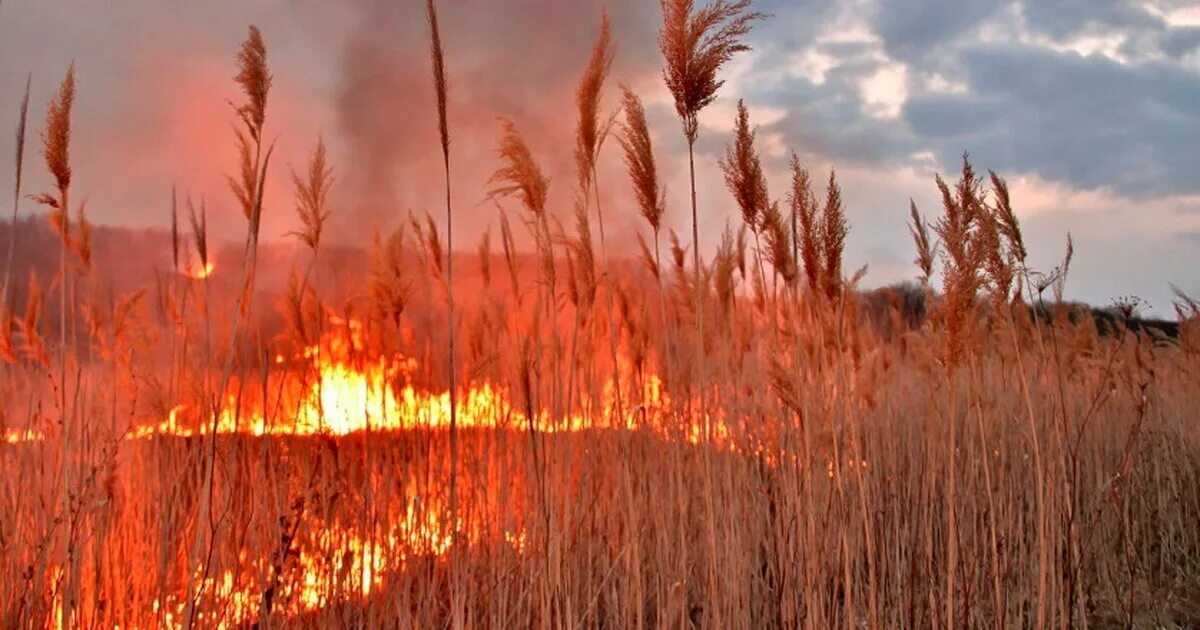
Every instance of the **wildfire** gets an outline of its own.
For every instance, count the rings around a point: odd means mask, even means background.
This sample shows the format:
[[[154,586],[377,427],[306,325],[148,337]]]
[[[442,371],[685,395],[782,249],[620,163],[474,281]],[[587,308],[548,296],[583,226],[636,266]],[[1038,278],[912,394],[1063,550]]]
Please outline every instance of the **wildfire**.
[[[190,437],[217,434],[264,436],[347,435],[366,431],[449,430],[451,398],[448,391],[427,391],[411,383],[419,366],[414,359],[395,353],[381,353],[370,346],[361,322],[333,318],[322,340],[291,357],[279,353],[271,359],[278,400],[239,400],[237,382],[230,384],[219,410],[192,403],[175,404],[161,421],[138,426],[125,437],[130,440],[146,440],[161,436]],[[285,569],[271,565],[268,558],[244,559],[246,566],[205,571],[203,566],[193,566],[193,589],[227,603],[225,620],[241,624],[256,620],[263,607],[264,584],[278,579],[277,610],[296,614],[369,597],[417,559],[444,561],[452,545],[470,547],[481,544],[506,547],[521,555],[527,550],[527,533],[519,522],[503,526],[459,518],[452,528],[442,493],[410,484],[404,494],[412,499],[391,517],[382,529],[346,523],[314,524],[306,533]],[[513,404],[505,387],[479,380],[462,390],[457,400],[457,425],[463,429],[517,430],[556,433],[590,430],[639,430],[687,443],[733,448],[730,429],[716,415],[701,423],[693,413],[672,412],[672,400],[658,376],[646,375],[638,400],[625,405],[625,412],[617,415],[616,386],[610,380],[596,402],[577,396],[570,412],[557,414],[541,409],[531,419],[522,404]],[[152,604],[167,626],[182,625],[186,614],[187,596],[174,596]],[[46,440],[41,431],[7,431],[6,441],[13,444]],[[690,418],[680,426],[671,418]],[[212,263],[199,273],[211,273]],[[212,622],[201,615],[196,621]]]
[[[369,352],[361,323],[332,318],[331,329],[320,342],[308,347],[291,363],[282,353],[274,357],[281,399],[268,405],[262,400],[239,400],[236,383],[231,384],[220,409],[210,410],[184,403],[174,405],[161,421],[142,424],[128,433],[128,439],[148,439],[159,435],[183,437],[212,434],[275,435],[345,435],[366,431],[449,430],[451,415],[450,392],[422,390],[409,381],[418,367],[415,360],[398,354],[387,355]],[[717,411],[704,418],[695,413],[673,413],[672,398],[657,375],[649,374],[644,377],[639,400],[630,402],[619,416],[616,387],[610,379],[597,402],[581,395],[571,411],[555,415],[543,408],[529,418],[522,405],[513,403],[506,388],[483,380],[460,391],[457,402],[457,426],[461,429],[533,430],[555,433],[600,429],[645,429],[666,437],[669,433],[689,443],[729,447],[732,433]],[[46,438],[40,430],[29,429],[22,431],[8,430],[4,436],[7,443],[38,442]],[[671,420],[682,416],[687,420],[681,425]]]
[[[415,360],[398,354],[388,355],[369,352],[361,323],[333,318],[330,332],[318,343],[304,349],[291,369],[284,369],[283,399],[278,406],[285,421],[268,419],[262,401],[241,402],[231,393],[214,418],[182,404],[174,407],[162,422],[137,428],[132,437],[147,438],[156,435],[194,436],[208,434],[214,429],[221,434],[282,435],[345,435],[363,431],[448,430],[451,420],[449,391],[425,391],[409,382],[417,367]],[[457,404],[457,427],[464,429],[532,429],[549,433],[595,429],[635,429],[635,419],[655,430],[665,430],[672,401],[658,376],[648,375],[636,413],[615,414],[616,386],[608,382],[600,401],[578,400],[575,410],[556,416],[545,410],[537,411],[531,420],[520,405],[513,405],[505,388],[489,382],[477,382],[459,393]],[[705,440],[723,444],[731,433],[719,419],[712,419],[708,428],[699,422],[684,428],[683,438],[695,444]],[[290,363],[282,354],[273,358],[277,367]]]

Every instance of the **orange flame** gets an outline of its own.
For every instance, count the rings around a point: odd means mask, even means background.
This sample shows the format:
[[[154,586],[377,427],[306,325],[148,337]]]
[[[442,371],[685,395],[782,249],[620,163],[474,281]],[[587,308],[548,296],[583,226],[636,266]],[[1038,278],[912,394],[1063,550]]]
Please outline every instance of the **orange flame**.
[[[199,280],[207,278],[211,276],[215,270],[215,266],[213,262],[201,263],[193,261],[180,271],[183,275],[193,279]]]

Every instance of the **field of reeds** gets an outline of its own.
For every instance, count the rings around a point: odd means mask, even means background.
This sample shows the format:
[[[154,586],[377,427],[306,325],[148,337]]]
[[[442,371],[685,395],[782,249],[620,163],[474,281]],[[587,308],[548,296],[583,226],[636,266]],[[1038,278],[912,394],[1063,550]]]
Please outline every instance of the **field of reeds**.
[[[453,241],[454,129],[453,51],[443,51],[434,0],[427,0],[432,83],[429,124],[438,126],[447,193],[444,212],[397,218],[398,229],[375,239],[353,283],[329,282],[329,194],[338,174],[319,141],[305,167],[276,182],[268,102],[272,78],[263,37],[254,27],[235,58],[242,99],[233,109],[239,159],[228,182],[247,226],[234,264],[218,263],[204,203],[171,194],[168,224],[172,269],[144,288],[114,293],[93,257],[93,229],[72,190],[71,127],[75,88],[73,68],[47,109],[37,148],[54,187],[31,195],[20,187],[26,160],[28,94],[21,115],[0,327],[0,621],[4,627],[871,627],[1188,627],[1200,622],[1200,304],[1180,292],[1175,324],[1146,327],[1129,300],[1101,313],[1063,303],[1071,252],[1056,269],[1030,270],[1018,215],[1020,206],[999,174],[979,175],[965,157],[959,173],[936,179],[943,207],[910,211],[915,286],[867,293],[841,261],[849,230],[836,176],[811,173],[794,157],[789,191],[768,191],[749,108],[740,102],[722,168],[731,220],[716,249],[699,245],[695,189],[665,197],[642,101],[623,85],[605,109],[613,51],[606,17],[578,88],[573,207],[552,208],[538,158],[511,120],[498,126],[498,167],[489,183],[501,229],[466,247]],[[691,156],[701,112],[722,88],[719,72],[761,18],[746,0],[663,0],[663,70]],[[259,225],[266,185],[294,187],[297,247],[307,252],[280,293],[262,290]],[[605,215],[633,210],[606,206],[595,163],[603,150],[623,155],[631,186],[644,221],[637,260],[616,256]],[[22,206],[42,205],[55,235],[56,274],[16,277],[15,228]]]

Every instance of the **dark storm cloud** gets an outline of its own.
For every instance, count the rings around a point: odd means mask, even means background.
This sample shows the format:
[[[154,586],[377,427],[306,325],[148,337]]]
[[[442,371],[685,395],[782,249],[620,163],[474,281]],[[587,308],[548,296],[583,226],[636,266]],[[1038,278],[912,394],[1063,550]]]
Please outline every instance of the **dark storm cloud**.
[[[1147,9],[1143,3],[1131,0],[1057,0],[1048,2],[1035,0],[1023,2],[1024,12],[1031,27],[1057,38],[1064,38],[1097,27],[1116,29],[1122,32],[1135,34],[1147,31],[1161,31],[1167,28],[1166,23]]]
[[[860,74],[846,69],[830,71],[825,83],[818,85],[802,80],[789,84],[788,88],[768,94],[755,102],[788,108],[782,120],[765,128],[782,133],[789,148],[808,153],[814,153],[833,161],[896,165],[906,160],[914,145],[908,133],[894,121],[877,119],[863,114],[860,95],[847,75],[855,76]],[[838,133],[829,133],[836,128]]]
[[[911,0],[903,2],[879,2],[872,17],[874,27],[883,40],[885,50],[894,58],[913,61],[929,57],[941,51],[943,46],[954,41],[964,33],[974,28],[1006,4],[1003,0],[966,0],[950,3],[939,0]]]
[[[1173,59],[1178,59],[1194,52],[1200,47],[1200,27],[1176,27],[1164,34],[1161,40],[1161,47],[1164,54]]]
[[[1130,67],[1095,55],[1087,58],[1016,45],[968,49],[960,54],[970,88],[968,94],[920,96],[909,101],[904,113],[918,139],[934,149],[944,165],[965,149],[993,168],[1034,171],[1049,179],[1068,182],[1080,188],[1110,187],[1124,196],[1143,198],[1200,191],[1193,164],[1200,153],[1200,78],[1193,72],[1154,61]]]
[[[987,166],[1011,172],[1029,172],[1082,189],[1106,187],[1125,197],[1144,198],[1200,192],[1193,165],[1200,154],[1200,76],[1193,62],[1180,61],[1200,47],[1200,29],[1170,25],[1140,4],[1113,0],[1015,3],[1001,0],[966,0],[949,7],[943,2],[920,0],[913,2],[875,2],[862,15],[879,38],[879,43],[819,41],[822,24],[805,26],[806,40],[798,39],[775,58],[760,60],[759,75],[775,77],[783,55],[811,49],[833,60],[821,83],[792,73],[754,85],[751,103],[784,108],[787,114],[771,128],[783,134],[787,146],[836,160],[883,165],[910,163],[915,155],[932,151],[942,165],[953,165],[965,150]],[[906,65],[909,96],[899,120],[873,118],[862,97],[862,81],[890,62],[889,57]],[[1081,36],[1115,36],[1124,37],[1119,53],[1131,57],[1125,63],[1097,54],[1087,56],[1021,41],[1021,37],[1065,42]],[[935,74],[966,87],[960,92],[930,90],[925,83]],[[1004,24],[988,44],[979,43],[978,32],[996,20]],[[1015,14],[1023,14],[1024,25],[1009,24]],[[1028,32],[1006,34],[1003,29],[1018,27]]]

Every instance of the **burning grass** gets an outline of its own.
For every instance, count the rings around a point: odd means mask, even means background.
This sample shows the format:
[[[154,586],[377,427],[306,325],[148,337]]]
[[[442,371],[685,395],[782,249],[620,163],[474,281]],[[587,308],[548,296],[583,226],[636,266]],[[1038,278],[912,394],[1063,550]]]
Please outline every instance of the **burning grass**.
[[[625,89],[619,139],[653,244],[643,238],[641,265],[608,257],[595,162],[614,119],[601,117],[612,35],[604,17],[579,94],[578,193],[570,232],[546,201],[548,181],[514,123],[503,124],[494,200],[517,200],[537,255],[518,253],[507,209],[501,209],[501,256],[483,239],[475,267],[443,244],[435,221],[415,217],[376,241],[368,273],[336,297],[323,290],[322,241],[334,171],[319,140],[307,168],[292,175],[307,266],[294,270],[272,321],[260,312],[258,233],[270,158],[267,45],[253,28],[239,56],[238,175],[229,180],[248,223],[241,265],[216,267],[210,258],[205,207],[187,202],[189,235],[171,208],[172,272],[154,287],[111,297],[96,283],[84,210],[70,211],[72,72],[49,110],[44,154],[57,188],[44,195],[60,245],[58,277],[46,285],[35,275],[8,299],[0,312],[0,616],[5,626],[597,626],[834,627],[1187,625],[1200,615],[1200,436],[1194,420],[1200,405],[1200,307],[1181,294],[1174,338],[1131,327],[1129,303],[1115,310],[1103,329],[1060,304],[1068,263],[1044,276],[1025,268],[1025,244],[1003,179],[978,177],[966,161],[956,184],[937,179],[945,206],[934,224],[910,207],[924,312],[917,317],[901,302],[873,315],[840,265],[848,227],[833,173],[821,205],[807,170],[794,157],[787,215],[766,189],[747,106],[741,104],[724,172],[746,225],[729,230],[708,262],[674,233],[639,98]],[[667,74],[690,147],[696,114],[722,86],[715,75],[759,16],[744,2],[717,2],[697,12],[690,2],[665,2]],[[427,3],[442,147],[450,187],[447,72],[433,1]],[[600,227],[600,256],[592,250],[592,209]],[[658,249],[663,228],[671,246],[665,263]]]

